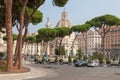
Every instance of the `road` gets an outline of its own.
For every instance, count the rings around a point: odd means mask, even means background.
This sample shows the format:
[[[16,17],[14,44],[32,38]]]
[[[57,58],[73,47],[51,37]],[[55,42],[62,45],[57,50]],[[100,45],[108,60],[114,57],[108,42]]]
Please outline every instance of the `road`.
[[[52,72],[47,74],[49,75],[45,76],[47,77],[42,78],[28,79],[31,80],[120,80],[120,68],[116,67],[93,67],[95,68],[91,67],[75,67],[72,65],[66,65],[68,64],[64,65],[59,65],[49,64],[51,65],[43,64],[45,65],[41,64],[33,64],[30,66],[34,67],[38,68],[38,69],[42,67],[43,68],[45,68],[49,70],[52,70]]]

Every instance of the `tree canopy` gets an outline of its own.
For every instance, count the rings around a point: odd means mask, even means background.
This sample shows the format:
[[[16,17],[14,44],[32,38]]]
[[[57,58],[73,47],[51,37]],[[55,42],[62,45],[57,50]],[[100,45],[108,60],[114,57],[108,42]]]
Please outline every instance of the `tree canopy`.
[[[107,14],[102,16],[96,17],[94,18],[89,21],[86,22],[86,23],[91,25],[92,27],[101,28],[103,26],[101,25],[109,26],[120,25],[120,19],[117,17],[113,15]]]
[[[44,40],[42,41],[48,42],[49,40],[53,40],[56,36],[56,30],[51,28],[42,28],[38,30],[38,37],[37,35],[38,38]]]

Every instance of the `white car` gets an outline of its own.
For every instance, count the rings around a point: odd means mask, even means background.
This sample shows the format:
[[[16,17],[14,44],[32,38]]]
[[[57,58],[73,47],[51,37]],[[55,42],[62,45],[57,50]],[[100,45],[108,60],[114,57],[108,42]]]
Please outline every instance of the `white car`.
[[[93,61],[88,61],[87,66],[90,67],[98,67],[99,66],[99,62]]]

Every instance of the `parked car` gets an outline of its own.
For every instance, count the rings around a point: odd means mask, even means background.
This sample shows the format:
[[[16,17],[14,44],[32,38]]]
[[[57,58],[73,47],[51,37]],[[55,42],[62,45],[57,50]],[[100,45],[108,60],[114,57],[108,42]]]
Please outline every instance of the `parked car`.
[[[79,60],[81,61],[77,61],[75,64],[75,67],[78,67],[87,66],[87,63],[85,61]]]
[[[88,67],[98,67],[99,66],[99,62],[93,61],[88,61],[87,64]]]
[[[111,62],[110,66],[119,66],[119,61],[114,61],[112,62]]]

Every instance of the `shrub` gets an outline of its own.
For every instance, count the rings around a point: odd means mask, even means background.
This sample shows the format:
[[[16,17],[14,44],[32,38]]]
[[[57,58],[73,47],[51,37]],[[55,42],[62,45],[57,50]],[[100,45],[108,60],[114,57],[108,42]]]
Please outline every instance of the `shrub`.
[[[38,58],[34,58],[34,62],[38,62]]]
[[[53,62],[58,62],[58,58],[59,57],[55,56],[55,61]]]
[[[2,65],[1,67],[0,65],[0,70],[5,71],[6,71],[6,67],[7,69],[6,65]]]
[[[77,59],[73,59],[73,63],[76,63],[77,61]]]
[[[68,57],[68,62],[71,63],[72,61],[70,54]]]
[[[49,62],[52,60],[48,59],[48,63]]]
[[[42,56],[42,62],[45,62],[45,58],[46,57]]]
[[[113,59],[114,62],[116,60],[114,56]]]
[[[4,57],[5,53],[4,52],[0,52],[0,57]]]
[[[120,63],[120,58],[119,60],[119,65]]]
[[[112,62],[108,59],[106,59],[106,63],[109,64]]]
[[[84,56],[83,59],[85,62],[87,60],[87,56]]]
[[[104,57],[103,54],[99,54],[99,57],[98,57],[100,64],[103,64],[104,60],[103,62]]]
[[[60,64],[62,61],[63,63],[63,59],[59,59]]]

